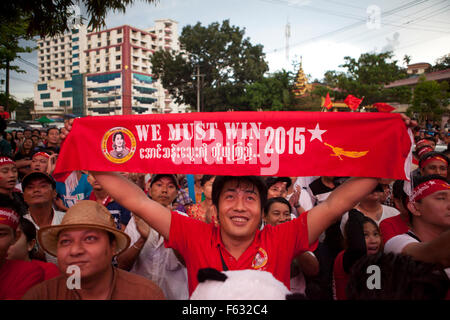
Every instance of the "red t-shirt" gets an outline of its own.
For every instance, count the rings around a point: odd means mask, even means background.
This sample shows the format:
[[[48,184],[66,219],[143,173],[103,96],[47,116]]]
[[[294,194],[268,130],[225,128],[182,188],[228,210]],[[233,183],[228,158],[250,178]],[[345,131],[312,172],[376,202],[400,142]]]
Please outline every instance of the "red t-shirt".
[[[42,260],[38,260],[32,259],[31,262],[38,265],[39,266],[44,270],[44,274],[45,280],[48,280],[56,277],[61,275],[61,273],[59,269],[54,263],[41,261]]]
[[[165,243],[166,247],[170,247],[178,251],[183,257],[186,262],[189,286],[189,296],[194,291],[198,283],[197,276],[199,269],[206,268],[214,268],[223,272],[223,266],[221,258],[221,253],[225,263],[229,270],[253,269],[271,272],[275,278],[284,283],[285,287],[290,288],[290,267],[292,259],[300,253],[306,251],[314,251],[317,246],[317,240],[311,247],[308,241],[307,212],[303,213],[297,218],[274,227],[266,225],[263,230],[257,230],[254,240],[237,261],[225,248],[221,239],[219,227],[172,212],[172,217],[169,238]]]
[[[407,224],[401,217],[401,215],[398,215],[382,220],[379,226],[382,237],[383,242],[384,244],[390,239],[395,236],[406,233],[408,232],[409,228]]]
[[[346,294],[345,290],[349,280],[349,274],[348,274],[344,271],[343,262],[343,257],[345,250],[342,250],[336,257],[334,262],[333,273],[334,286],[335,292],[335,296],[336,300],[347,300]]]
[[[0,300],[16,300],[21,299],[24,294],[32,287],[40,282],[44,281],[44,270],[36,264],[27,261],[19,260],[6,260],[2,267],[0,267]]]

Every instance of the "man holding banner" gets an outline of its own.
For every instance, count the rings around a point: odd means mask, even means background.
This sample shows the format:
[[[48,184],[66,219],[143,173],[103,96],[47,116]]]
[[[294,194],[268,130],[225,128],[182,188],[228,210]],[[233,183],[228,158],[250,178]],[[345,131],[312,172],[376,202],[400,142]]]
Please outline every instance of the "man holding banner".
[[[140,217],[166,239],[166,246],[177,250],[184,258],[188,272],[189,294],[193,292],[197,284],[197,274],[200,268],[214,268],[218,270],[231,270],[252,269],[268,271],[290,288],[290,265],[293,257],[304,251],[314,251],[320,234],[347,211],[354,207],[361,199],[372,191],[379,182],[377,178],[363,177],[353,177],[332,192],[326,201],[304,213],[298,218],[275,227],[269,227],[259,230],[264,205],[267,193],[264,183],[260,177],[252,176],[224,176],[216,178],[213,187],[213,209],[218,215],[219,227],[185,217],[173,212],[151,199],[138,187],[120,175],[113,172],[99,171],[96,166],[88,168],[96,179],[112,197],[122,205]],[[343,153],[345,150],[331,146],[336,155],[333,159],[340,162],[341,156],[353,158],[355,154]],[[317,139],[320,134],[319,124],[316,129],[307,130]],[[409,125],[411,119],[403,117],[404,124]],[[147,169],[154,172],[159,167],[155,166]],[[67,135],[68,130],[63,130],[63,137]],[[190,116],[186,113],[185,119]],[[109,170],[105,166],[103,170]]]

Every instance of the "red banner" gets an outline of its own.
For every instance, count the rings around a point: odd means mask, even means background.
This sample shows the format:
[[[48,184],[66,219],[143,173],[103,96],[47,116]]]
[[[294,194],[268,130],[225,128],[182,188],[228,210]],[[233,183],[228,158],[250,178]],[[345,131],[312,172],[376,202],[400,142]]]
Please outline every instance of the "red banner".
[[[227,112],[86,117],[75,119],[72,130],[64,143],[56,165],[55,173],[79,170],[193,174],[285,176],[360,176],[405,179],[411,163],[411,136],[399,114],[361,113],[279,112]]]

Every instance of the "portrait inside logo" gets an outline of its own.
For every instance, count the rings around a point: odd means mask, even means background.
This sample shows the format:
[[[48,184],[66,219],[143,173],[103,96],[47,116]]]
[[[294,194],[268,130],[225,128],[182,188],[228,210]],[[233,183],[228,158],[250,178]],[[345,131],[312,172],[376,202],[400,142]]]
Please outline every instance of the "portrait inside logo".
[[[125,128],[121,127],[116,127],[107,131],[102,140],[102,151],[106,158],[110,161],[114,163],[123,163],[129,160],[133,156],[136,149],[136,140],[134,136],[131,131]]]

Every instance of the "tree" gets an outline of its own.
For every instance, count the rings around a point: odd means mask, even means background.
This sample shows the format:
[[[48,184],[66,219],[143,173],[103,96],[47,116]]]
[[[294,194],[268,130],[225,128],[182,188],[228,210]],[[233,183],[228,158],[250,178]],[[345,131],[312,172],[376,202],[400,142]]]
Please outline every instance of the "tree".
[[[151,59],[153,74],[160,78],[163,85],[174,98],[175,102],[195,106],[197,99],[197,80],[195,74],[199,71],[202,76],[201,92],[203,104],[202,111],[226,110],[229,106],[238,109],[242,109],[243,98],[247,85],[263,79],[264,74],[268,69],[262,45],[251,45],[249,38],[244,38],[244,31],[238,27],[230,25],[229,20],[225,20],[220,24],[216,22],[205,27],[198,23],[193,26],[189,25],[184,27],[179,39],[181,46],[185,51],[179,53],[160,50],[154,53]]]
[[[30,52],[35,48],[31,47],[18,45],[21,40],[30,40],[30,37],[26,35],[27,24],[24,19],[20,19],[7,23],[0,23],[0,69],[4,69],[6,72],[6,85],[5,92],[6,94],[5,105],[8,109],[10,101],[7,97],[9,96],[9,74],[11,70],[20,73],[26,73],[18,66],[12,64],[14,60],[18,58],[20,53]]]
[[[438,71],[448,69],[450,69],[450,53],[448,54],[443,56],[437,59],[434,66],[432,66],[431,71]]]
[[[397,101],[400,97],[403,102],[408,102],[408,88],[385,89],[385,85],[399,79],[407,77],[406,70],[397,66],[397,61],[392,60],[393,52],[384,52],[379,54],[366,53],[361,55],[358,60],[348,56],[344,57],[345,63],[339,67],[347,68],[347,72],[329,71],[325,73],[324,82],[332,88],[339,88],[344,96],[351,94],[360,98],[364,97],[363,106],[377,102]]]
[[[63,33],[70,30],[72,21],[81,9],[85,10],[89,19],[89,27],[96,28],[105,26],[105,20],[106,16],[109,11],[118,12],[126,12],[126,7],[133,4],[136,0],[61,0],[57,1],[41,0],[16,0],[12,1],[1,1],[0,8],[0,15],[2,23],[9,23],[24,18],[27,25],[27,35],[32,36],[38,35],[43,36],[52,36]],[[156,0],[143,0],[149,3],[154,3]]]
[[[292,91],[294,78],[293,74],[283,69],[268,76],[257,82],[247,85],[243,103],[248,106],[253,110],[260,108],[267,110],[292,110],[295,100],[295,98]]]
[[[23,101],[24,102],[19,103],[15,109],[16,113],[16,119],[20,121],[21,120],[31,120],[32,118],[31,111],[34,110],[34,99],[32,98],[28,98]]]
[[[437,120],[441,118],[442,114],[446,111],[445,107],[450,103],[449,98],[450,98],[448,82],[444,81],[440,82],[426,80],[425,76],[421,76],[414,90],[414,94],[411,107],[408,108],[407,113],[408,115],[417,117],[420,123],[426,120]]]

